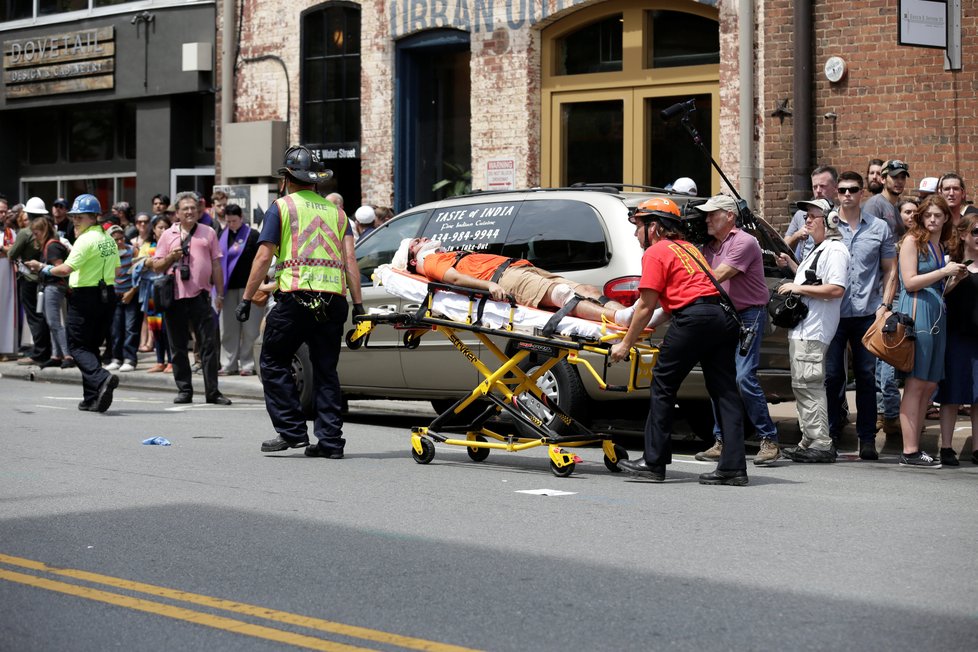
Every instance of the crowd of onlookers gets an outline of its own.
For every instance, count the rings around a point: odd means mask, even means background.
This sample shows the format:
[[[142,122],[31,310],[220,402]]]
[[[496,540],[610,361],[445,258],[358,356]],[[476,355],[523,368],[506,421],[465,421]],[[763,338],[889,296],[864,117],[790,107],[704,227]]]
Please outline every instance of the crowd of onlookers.
[[[790,290],[800,293],[813,311],[788,337],[820,342],[793,361],[793,385],[804,366],[825,371],[811,408],[802,399],[798,411],[809,410],[802,420],[829,434],[816,442],[814,434],[785,454],[798,461],[831,461],[834,457],[832,446],[849,417],[846,396],[851,363],[856,400],[856,426],[862,459],[878,459],[874,441],[878,430],[903,437],[901,464],[914,467],[958,466],[959,460],[951,444],[957,415],[970,415],[973,435],[978,429],[978,269],[978,209],[968,203],[965,181],[953,171],[938,177],[924,177],[916,188],[910,184],[910,166],[901,160],[871,160],[865,175],[821,165],[811,172],[813,199],[800,204],[785,233],[786,243],[793,248],[798,265],[783,255],[781,264],[793,266],[796,276]],[[910,316],[914,319],[915,350],[913,370],[903,373],[873,356],[860,341],[876,319],[894,312]],[[941,438],[939,456],[932,456],[920,449],[920,436],[926,418],[940,419]],[[817,288],[824,283],[839,288],[834,292]],[[978,465],[978,450],[973,450],[971,460]]]
[[[74,366],[65,335],[65,300],[68,289],[67,279],[33,274],[23,263],[34,260],[55,266],[66,261],[76,237],[68,215],[69,201],[56,197],[48,208],[43,198],[31,197],[26,203],[11,205],[8,199],[0,195],[0,219],[4,225],[0,253],[0,359],[17,359],[19,364],[67,368]],[[105,369],[126,373],[137,371],[139,353],[155,353],[155,363],[140,370],[150,374],[172,372],[171,348],[163,314],[154,303],[153,282],[161,275],[145,263],[155,255],[158,240],[177,223],[177,208],[166,194],[154,195],[151,211],[135,213],[128,202],[118,202],[98,220],[101,226],[114,239],[119,249],[121,265],[116,270],[114,290],[117,299],[111,327],[105,335],[103,359]],[[241,294],[257,249],[257,233],[253,231],[240,238],[244,224],[241,207],[228,204],[227,194],[219,190],[212,194],[209,202],[196,194],[199,222],[214,228],[224,261],[234,260],[233,266],[224,265],[224,294]],[[224,322],[215,310],[215,327],[221,336],[221,374],[254,375],[255,365],[252,351],[261,317],[258,313],[254,324],[240,325],[232,316]],[[200,369],[200,348],[195,342],[195,371]]]

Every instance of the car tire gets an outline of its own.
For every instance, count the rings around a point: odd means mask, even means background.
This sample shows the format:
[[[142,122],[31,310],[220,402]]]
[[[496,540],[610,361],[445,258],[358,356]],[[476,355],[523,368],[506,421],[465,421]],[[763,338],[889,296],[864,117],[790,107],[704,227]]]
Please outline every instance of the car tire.
[[[716,441],[713,432],[715,421],[713,413],[712,404],[709,400],[699,400],[692,399],[679,402],[680,414],[690,428],[691,432],[704,442],[712,444]]]
[[[308,346],[303,343],[296,352],[292,362],[292,373],[295,380],[300,402],[301,410],[307,419],[314,419],[315,413],[313,371]]]
[[[538,380],[538,385],[550,401],[555,401],[561,410],[586,427],[590,424],[591,402],[583,383],[576,369],[565,360],[561,360]],[[546,423],[556,434],[570,434],[570,429],[562,422],[552,418]],[[540,366],[542,361],[531,359],[521,365],[525,372],[530,373]],[[521,435],[535,437],[536,433],[521,424],[516,424]]]

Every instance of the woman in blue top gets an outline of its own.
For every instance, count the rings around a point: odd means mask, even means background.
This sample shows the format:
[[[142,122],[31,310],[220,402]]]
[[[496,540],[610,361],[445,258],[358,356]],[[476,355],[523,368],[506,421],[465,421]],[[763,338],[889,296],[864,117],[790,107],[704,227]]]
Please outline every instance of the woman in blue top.
[[[945,262],[945,251],[942,243],[949,239],[952,228],[950,207],[940,195],[931,195],[923,200],[915,214],[913,225],[902,240],[899,255],[899,275],[904,290],[895,309],[914,318],[916,335],[914,366],[906,380],[900,414],[903,442],[903,453],[899,459],[902,466],[940,468],[941,462],[920,450],[919,441],[926,408],[944,373],[944,361],[946,342],[946,313],[943,296],[944,289],[949,277],[961,276],[967,273],[965,266],[955,262]]]

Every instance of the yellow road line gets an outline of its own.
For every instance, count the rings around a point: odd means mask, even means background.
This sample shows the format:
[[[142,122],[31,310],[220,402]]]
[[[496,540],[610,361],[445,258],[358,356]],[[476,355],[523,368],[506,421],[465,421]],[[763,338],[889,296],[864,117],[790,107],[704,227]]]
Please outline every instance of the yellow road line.
[[[0,563],[6,564],[128,590],[209,607],[226,611],[365,640],[425,652],[478,652],[470,648],[405,636],[267,608],[113,577],[80,570],[54,567],[41,562],[0,553]]]
[[[142,599],[117,594],[88,587],[75,585],[17,572],[0,569],[0,579],[101,602],[130,609],[167,617],[230,632],[325,652],[373,652],[368,649],[247,623],[242,621]]]

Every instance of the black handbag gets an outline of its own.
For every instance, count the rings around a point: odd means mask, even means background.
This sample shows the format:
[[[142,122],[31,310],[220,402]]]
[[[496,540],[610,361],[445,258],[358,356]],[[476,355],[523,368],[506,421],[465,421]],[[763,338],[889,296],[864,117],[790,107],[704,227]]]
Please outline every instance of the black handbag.
[[[809,309],[802,299],[800,294],[792,293],[780,294],[776,288],[771,294],[768,304],[768,311],[773,325],[789,329],[796,327],[809,314]],[[806,270],[806,279],[801,285],[821,285],[821,280],[817,275],[817,265],[824,248],[820,246],[813,254],[812,264]]]
[[[153,281],[152,293],[155,310],[161,312],[169,309],[174,304],[175,280],[172,274],[167,273]]]
[[[772,323],[776,326],[790,329],[795,327],[807,316],[809,311],[808,307],[802,300],[801,296],[795,293],[779,294],[776,290],[771,292],[771,297],[767,307]]]

